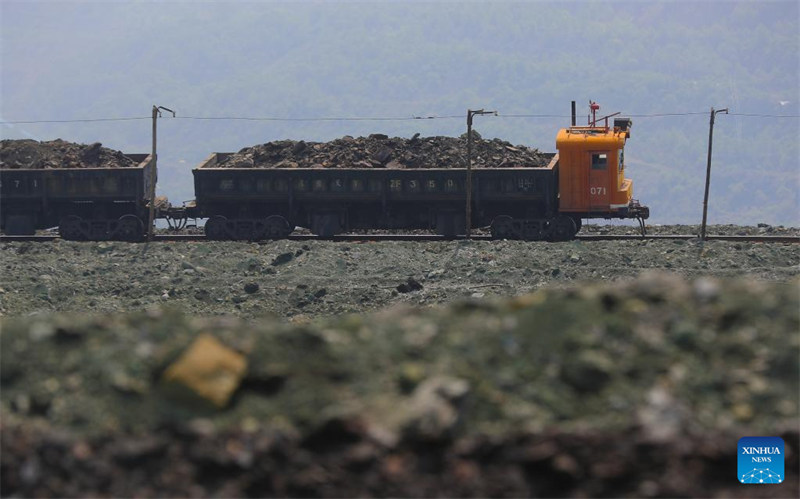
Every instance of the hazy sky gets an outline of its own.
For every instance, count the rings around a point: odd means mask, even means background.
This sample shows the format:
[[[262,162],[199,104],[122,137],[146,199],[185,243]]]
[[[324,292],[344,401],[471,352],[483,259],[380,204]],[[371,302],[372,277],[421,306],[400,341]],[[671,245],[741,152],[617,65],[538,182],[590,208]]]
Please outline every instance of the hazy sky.
[[[570,99],[579,101],[582,116],[589,98],[600,101],[604,111],[643,115],[657,113],[707,113],[710,106],[729,107],[743,113],[798,115],[800,43],[798,1],[692,2],[258,2],[4,1],[0,5],[0,84],[0,115],[4,121],[69,120],[107,118],[147,118],[153,103],[174,108],[182,119],[160,121],[161,191],[182,198],[191,197],[190,168],[212,151],[229,151],[280,138],[318,140],[376,132],[403,135],[463,134],[466,108],[498,109],[501,118],[480,120],[480,132],[552,151],[557,128],[566,125]],[[707,116],[691,120],[636,118],[630,158],[640,160],[639,185],[652,184],[665,166],[702,162],[706,146]],[[103,144],[132,153],[150,149],[150,122],[145,119],[131,121],[3,124],[2,138],[63,139]],[[798,120],[779,122],[730,117],[719,133],[719,158],[743,169],[750,156],[748,138],[765,128],[781,133],[798,131]],[[406,117],[433,115],[458,117],[423,121],[199,121],[187,117]],[[769,148],[771,170],[796,181],[797,133]],[[737,179],[722,176],[714,188],[730,189]],[[501,115],[554,115],[550,118],[513,119]]]

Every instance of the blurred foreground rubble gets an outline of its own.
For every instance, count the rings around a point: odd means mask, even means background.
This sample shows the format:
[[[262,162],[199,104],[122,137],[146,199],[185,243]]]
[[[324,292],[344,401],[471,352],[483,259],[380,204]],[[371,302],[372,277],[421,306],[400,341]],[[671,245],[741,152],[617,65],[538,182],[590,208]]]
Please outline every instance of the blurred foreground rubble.
[[[2,496],[412,496],[793,496],[798,486],[798,356],[800,351],[799,282],[772,283],[704,278],[689,282],[670,274],[647,273],[630,282],[546,289],[505,301],[472,300],[425,310],[405,307],[293,325],[273,319],[248,322],[234,318],[199,318],[168,309],[106,316],[42,315],[3,320],[0,338]],[[777,486],[742,486],[736,480],[736,441],[750,435],[776,435],[785,439],[787,481]],[[202,380],[222,389],[205,389]]]

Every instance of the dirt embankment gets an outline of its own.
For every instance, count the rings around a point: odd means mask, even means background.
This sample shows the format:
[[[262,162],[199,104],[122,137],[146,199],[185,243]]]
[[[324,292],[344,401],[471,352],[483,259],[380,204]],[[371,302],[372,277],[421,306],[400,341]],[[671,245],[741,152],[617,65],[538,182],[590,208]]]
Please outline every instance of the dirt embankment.
[[[438,136],[434,137],[393,138],[380,134],[373,134],[366,137],[355,138],[347,136],[325,143],[287,140],[275,141],[242,149],[214,167],[233,168],[465,168],[467,147],[466,134],[459,138]],[[474,131],[473,168],[545,167],[552,156],[522,145],[515,146],[500,139],[484,140]]]
[[[563,287],[498,301],[469,299],[427,310],[405,306],[372,314],[343,316],[295,326],[271,318],[248,323],[234,318],[207,319],[160,307],[132,314],[90,315],[37,315],[4,320],[0,340],[1,422],[0,482],[3,496],[228,496],[394,496],[423,497],[446,496],[637,496],[792,497],[798,486],[798,356],[800,352],[797,281],[778,283],[700,278],[690,282],[671,274],[647,273],[632,281]],[[736,482],[736,441],[745,435],[777,435],[786,440],[786,478],[782,485],[746,486]]]
[[[687,276],[748,276],[753,279],[785,281],[800,273],[800,245],[782,244],[650,240],[540,243],[509,241],[391,242],[338,243],[311,241],[154,243],[149,245],[113,242],[91,243],[68,242],[0,244],[3,280],[0,284],[0,313],[13,316],[45,311],[138,311],[161,303],[199,314],[233,314],[252,319],[267,314],[299,319],[373,310],[394,304],[436,305],[466,298],[513,296],[548,286],[593,280],[615,281],[630,279],[647,270],[663,270]]]

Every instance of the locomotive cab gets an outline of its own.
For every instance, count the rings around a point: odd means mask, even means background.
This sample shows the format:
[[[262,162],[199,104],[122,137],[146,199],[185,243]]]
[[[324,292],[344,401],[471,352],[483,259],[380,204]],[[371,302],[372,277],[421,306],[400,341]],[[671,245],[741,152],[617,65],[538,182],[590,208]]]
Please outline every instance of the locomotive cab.
[[[639,205],[633,199],[633,181],[625,176],[624,146],[630,135],[631,121],[627,119],[615,119],[613,127],[603,126],[574,126],[559,131],[556,142],[559,153],[559,211],[574,217],[587,218],[637,218],[635,207]]]

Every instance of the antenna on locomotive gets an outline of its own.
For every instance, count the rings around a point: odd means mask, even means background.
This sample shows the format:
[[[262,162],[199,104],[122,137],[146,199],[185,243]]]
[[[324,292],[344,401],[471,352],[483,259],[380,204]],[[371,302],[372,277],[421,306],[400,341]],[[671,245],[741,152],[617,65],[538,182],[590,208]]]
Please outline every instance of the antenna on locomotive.
[[[602,117],[598,119],[596,116],[596,112],[600,110],[600,106],[597,102],[589,100],[589,102],[591,113],[591,118],[589,118],[589,128],[597,128],[597,121],[599,120],[604,122],[603,127],[607,133],[609,130],[608,119],[615,116],[622,114],[619,112],[613,113]]]
[[[153,105],[152,110],[152,146],[151,159],[152,165],[150,169],[148,198],[149,206],[147,232],[147,240],[152,241],[153,237],[153,233],[155,209],[155,197],[157,178],[157,118],[161,116],[161,110],[169,112],[175,117],[176,113],[172,110],[166,107]]]
[[[589,102],[589,106],[591,111],[591,119],[590,119],[588,124],[592,127],[596,127],[596,113],[600,108],[599,104],[594,101],[590,100]]]

